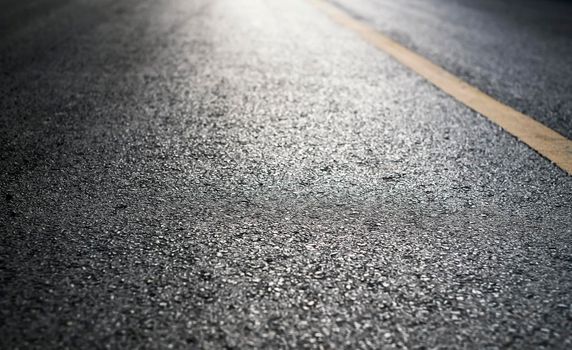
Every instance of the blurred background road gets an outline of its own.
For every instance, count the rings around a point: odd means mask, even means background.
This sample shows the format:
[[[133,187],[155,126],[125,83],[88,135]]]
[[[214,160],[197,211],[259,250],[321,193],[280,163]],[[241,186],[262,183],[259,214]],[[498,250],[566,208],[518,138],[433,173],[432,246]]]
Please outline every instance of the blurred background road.
[[[364,348],[566,349],[572,347],[572,177],[486,119],[461,104],[324,14],[310,0],[97,0],[0,1],[0,349],[177,348]],[[572,3],[564,1],[420,0],[334,0],[335,5],[510,106],[570,138],[572,134],[572,19]]]
[[[388,0],[335,0],[334,3],[345,9],[354,16],[364,20],[395,40],[421,54],[459,77],[519,111],[531,116],[567,137],[572,138],[572,76],[572,66],[569,59],[572,55],[572,19],[569,14],[572,9],[571,1],[561,0],[546,1],[526,0],[481,0],[477,1],[465,0],[406,0],[398,3]]]

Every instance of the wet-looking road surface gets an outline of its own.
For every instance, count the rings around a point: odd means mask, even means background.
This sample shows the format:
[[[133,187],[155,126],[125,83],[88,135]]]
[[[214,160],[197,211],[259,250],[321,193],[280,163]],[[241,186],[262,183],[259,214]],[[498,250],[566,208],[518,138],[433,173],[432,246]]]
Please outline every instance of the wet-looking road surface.
[[[0,11],[0,349],[128,349],[366,348],[568,349],[572,341],[572,177],[484,117],[467,108],[324,14],[310,0],[121,0],[38,0],[24,2],[1,0]],[[569,2],[419,1],[337,1],[336,6],[382,31],[504,103],[532,117],[565,136],[571,138],[572,28]]]

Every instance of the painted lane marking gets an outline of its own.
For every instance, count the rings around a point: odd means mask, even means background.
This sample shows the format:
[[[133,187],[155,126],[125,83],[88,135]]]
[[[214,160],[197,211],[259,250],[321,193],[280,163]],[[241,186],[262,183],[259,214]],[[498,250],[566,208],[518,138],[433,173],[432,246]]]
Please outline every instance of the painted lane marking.
[[[358,33],[364,40],[387,53],[399,62],[423,77],[436,86],[457,100],[490,120],[568,173],[572,176],[572,141],[562,135],[530,117],[498,101],[450,73],[444,69],[418,54],[408,49],[379,32],[371,26],[351,16],[326,0],[312,0],[320,9],[326,13],[336,22]]]

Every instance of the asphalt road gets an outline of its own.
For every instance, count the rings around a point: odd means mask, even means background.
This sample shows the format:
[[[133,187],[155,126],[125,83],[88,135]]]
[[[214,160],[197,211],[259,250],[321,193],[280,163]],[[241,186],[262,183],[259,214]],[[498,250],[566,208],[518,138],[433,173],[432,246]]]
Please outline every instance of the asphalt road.
[[[4,0],[0,4],[0,349],[143,349],[354,348],[568,349],[572,344],[572,177],[496,126],[459,103],[328,18],[307,0],[124,0],[120,1],[42,0],[23,2]],[[570,21],[543,31],[552,11],[533,11],[545,1],[493,6],[493,1],[444,1],[443,11],[434,6],[437,1],[411,1],[389,5],[387,1],[338,1],[357,16],[391,33],[422,53],[505,102],[570,137],[570,64],[564,57],[570,50]],[[468,38],[461,29],[464,23],[477,23]],[[403,24],[400,12],[415,17],[416,24]],[[572,7],[559,1],[554,15]],[[516,24],[527,31],[521,40]],[[491,38],[505,49],[500,55]]]
[[[570,58],[572,54],[572,2],[568,0],[478,0],[403,0],[399,2],[388,0],[332,0],[355,16],[363,19],[394,39],[424,56],[501,101],[526,114],[530,115],[568,138],[572,138],[572,66]]]

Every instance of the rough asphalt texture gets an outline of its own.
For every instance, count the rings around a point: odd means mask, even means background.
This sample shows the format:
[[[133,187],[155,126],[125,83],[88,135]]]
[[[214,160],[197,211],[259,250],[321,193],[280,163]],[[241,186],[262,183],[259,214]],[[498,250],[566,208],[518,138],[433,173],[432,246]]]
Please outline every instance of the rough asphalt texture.
[[[305,0],[172,0],[74,1],[38,0],[12,12],[1,31],[0,142],[0,349],[143,349],[354,348],[568,349],[572,344],[572,178],[481,116],[467,109],[328,18]],[[540,103],[536,95],[526,96],[528,103]],[[552,91],[545,91],[543,102],[553,98]]]

